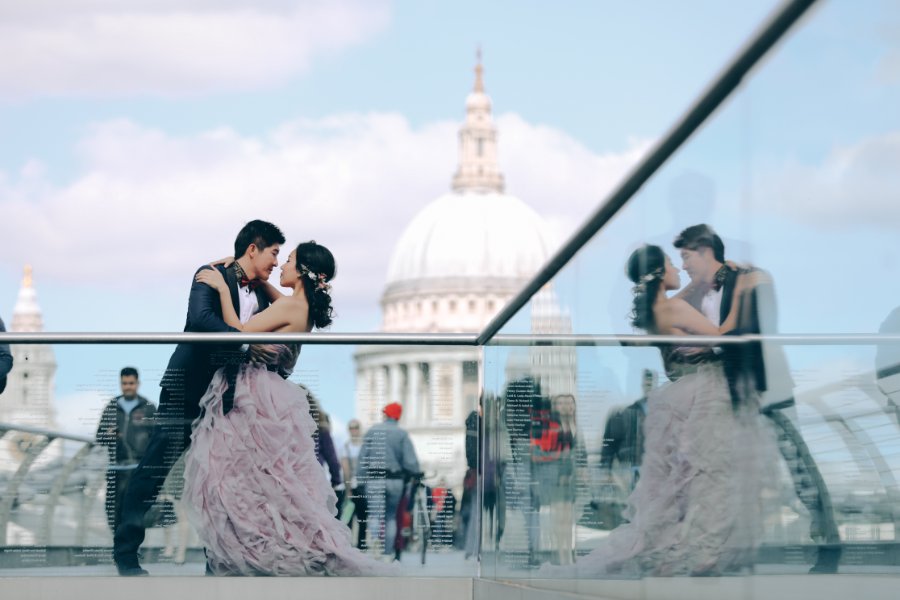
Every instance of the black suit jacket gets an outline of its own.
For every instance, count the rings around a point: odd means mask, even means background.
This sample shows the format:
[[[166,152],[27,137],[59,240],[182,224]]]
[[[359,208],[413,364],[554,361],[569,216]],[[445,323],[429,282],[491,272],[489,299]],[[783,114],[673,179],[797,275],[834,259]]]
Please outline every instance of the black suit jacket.
[[[615,460],[628,467],[636,467],[641,465],[644,447],[643,425],[645,417],[646,398],[643,398],[626,407],[612,412],[607,419],[603,439],[603,445],[601,450],[600,467],[606,470],[611,469]]]
[[[11,371],[13,364],[13,358],[8,344],[0,344],[0,393],[4,392],[7,382],[7,374]],[[0,332],[5,332],[6,330],[2,319],[0,319]]]
[[[243,359],[243,354],[236,344],[196,344],[184,343],[177,346],[170,359],[160,385],[169,390],[171,397],[183,393],[185,407],[195,408],[210,382],[216,370],[223,366],[239,364]],[[192,280],[184,332],[236,332],[236,329],[226,324],[223,319],[219,293],[208,285]],[[228,285],[236,312],[240,313],[238,294],[239,287],[234,265],[226,269],[219,264],[217,269],[223,274]],[[269,306],[269,301],[261,287],[256,290],[260,311]],[[206,265],[196,271],[212,268]]]
[[[793,384],[783,347],[769,342],[752,342],[735,346],[730,344],[724,348],[725,370],[731,389],[734,401],[738,402],[744,391],[756,391],[759,395],[760,407],[764,410],[784,408],[793,404]],[[763,282],[742,294],[740,308],[735,329],[729,335],[758,334],[773,334],[777,332],[777,309],[775,299],[774,285],[770,282]],[[728,268],[721,288],[723,292],[720,310],[720,323],[725,321],[735,300],[735,290],[738,277],[738,271]]]

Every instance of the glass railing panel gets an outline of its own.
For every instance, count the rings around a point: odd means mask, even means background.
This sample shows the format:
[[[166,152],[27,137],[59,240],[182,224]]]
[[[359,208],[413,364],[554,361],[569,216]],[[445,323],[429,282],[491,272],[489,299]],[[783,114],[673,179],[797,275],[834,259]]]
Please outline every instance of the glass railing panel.
[[[585,441],[588,471],[598,472],[601,461],[589,451],[600,444],[613,407],[624,408],[641,397],[642,371],[656,372],[658,387],[667,381],[658,349],[611,345],[587,350],[571,346],[577,336],[635,334],[631,321],[635,283],[624,275],[629,255],[643,244],[659,245],[679,270],[680,284],[671,290],[711,288],[685,300],[700,314],[709,291],[708,313],[720,324],[728,314],[716,309],[715,276],[692,264],[673,243],[688,226],[706,223],[720,236],[732,270],[765,269],[757,278],[758,323],[747,332],[795,334],[794,339],[765,342],[766,388],[757,400],[765,410],[764,424],[774,437],[766,447],[777,451],[767,489],[761,491],[760,545],[752,567],[757,573],[851,572],[858,567],[887,572],[897,553],[897,455],[900,444],[892,360],[883,358],[896,337],[900,287],[894,274],[900,245],[894,201],[898,183],[883,167],[897,127],[896,86],[888,74],[893,54],[891,43],[877,33],[892,13],[885,5],[864,13],[848,2],[819,3],[745,79],[743,84],[557,275],[510,320],[486,349],[486,391],[503,407],[505,389],[516,379],[513,364],[524,364],[538,380],[548,374],[540,335],[561,336],[556,343],[574,353],[576,365],[567,371],[574,380],[579,432]],[[533,487],[547,488],[533,470],[538,414],[562,392],[554,382],[523,420],[533,423],[520,434],[527,439],[511,491],[518,496],[505,522],[514,540],[496,530],[484,533],[494,553],[484,561],[484,572],[500,578],[567,577],[542,565],[569,562],[559,552],[559,534],[547,509],[535,511]],[[580,522],[588,505],[576,493],[564,537],[581,561],[596,547]],[[586,485],[609,506],[625,501],[591,475]],[[523,343],[527,357],[514,358]],[[774,286],[774,301],[762,297]],[[529,344],[515,336],[536,336]]]
[[[289,357],[279,360],[281,373],[241,362],[236,368],[232,408],[225,414],[227,387],[220,375],[214,377],[200,422],[195,422],[194,446],[167,471],[178,449],[167,450],[168,459],[146,464],[162,487],[146,517],[146,538],[141,548],[141,565],[156,575],[204,575],[204,545],[221,532],[210,524],[212,511],[198,505],[239,507],[249,545],[264,543],[281,548],[284,558],[271,565],[280,574],[299,574],[304,564],[314,573],[316,552],[330,552],[323,569],[339,575],[356,573],[339,557],[361,549],[392,575],[474,577],[478,561],[466,556],[466,535],[474,548],[478,509],[475,468],[478,462],[476,410],[478,402],[480,349],[472,345],[393,345],[387,340],[381,345],[306,344],[291,372]],[[14,363],[0,405],[0,576],[114,575],[111,518],[130,501],[114,493],[130,486],[135,464],[151,450],[154,432],[165,430],[177,441],[198,410],[158,410],[163,397],[160,385],[174,347],[163,344],[11,344]],[[132,408],[133,418],[117,422],[112,411],[131,376],[120,377],[120,370],[129,365],[139,370],[137,394],[149,401]],[[337,545],[344,550],[317,549],[304,535],[311,522],[329,535],[350,540]],[[384,514],[393,515],[399,532],[392,542],[385,539]],[[328,506],[332,486],[338,500],[333,516],[312,502]],[[315,457],[310,427],[317,427],[322,465]],[[178,376],[164,379],[171,398]],[[279,519],[290,541],[285,542],[274,524]],[[400,571],[390,571],[394,556],[400,555]],[[221,527],[241,526],[231,515]],[[191,479],[193,492],[185,494],[185,477]],[[322,441],[326,429],[331,445]]]
[[[645,442],[689,444],[696,439],[671,432],[661,436],[647,433],[643,426],[653,412],[672,402],[673,386],[657,362],[649,400],[639,403],[616,385],[608,365],[624,350],[613,346],[577,347],[562,341],[553,350],[575,358],[575,412],[571,420],[574,445],[562,444],[567,418],[560,411],[560,374],[571,371],[562,360],[548,367],[546,345],[505,344],[502,338],[485,348],[486,445],[484,451],[485,493],[482,576],[504,580],[553,580],[569,591],[595,589],[596,582],[579,587],[571,579],[624,581],[660,575],[649,556],[641,565],[632,561],[611,572],[591,571],[592,554],[606,547],[628,520],[629,497],[647,464],[634,463],[634,455],[655,456],[651,449],[636,450]],[[874,380],[855,375],[842,383],[840,392],[859,401],[826,405],[818,393],[798,392],[794,406],[756,415],[760,438],[734,454],[733,476],[743,481],[756,472],[760,478],[755,503],[753,557],[730,574],[804,574],[811,569],[892,573],[900,523],[896,474],[900,453],[900,424],[884,397],[864,402]],[[740,462],[747,456],[764,457],[765,467],[752,472]],[[672,565],[674,575],[690,575],[688,558]],[[585,570],[572,573],[558,567],[574,564]],[[731,397],[722,389],[720,400],[730,408]],[[725,444],[709,451],[729,452]],[[645,352],[628,347],[624,354]]]

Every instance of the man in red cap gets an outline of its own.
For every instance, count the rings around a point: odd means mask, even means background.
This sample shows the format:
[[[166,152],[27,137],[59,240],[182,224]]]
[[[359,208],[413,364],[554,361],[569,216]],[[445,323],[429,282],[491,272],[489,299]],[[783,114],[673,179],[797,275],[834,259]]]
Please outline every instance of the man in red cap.
[[[407,432],[399,427],[399,423],[402,413],[402,406],[397,403],[390,403],[384,407],[385,421],[369,429],[364,438],[358,460],[357,479],[364,488],[368,504],[368,531],[377,535],[384,522],[384,539],[383,550],[385,555],[397,557],[394,549],[397,532],[397,510],[403,491],[404,479],[419,473],[419,465],[413,445]]]
[[[398,403],[390,403],[384,407],[383,412],[386,417],[394,421],[399,421],[401,417],[402,413],[402,406]]]

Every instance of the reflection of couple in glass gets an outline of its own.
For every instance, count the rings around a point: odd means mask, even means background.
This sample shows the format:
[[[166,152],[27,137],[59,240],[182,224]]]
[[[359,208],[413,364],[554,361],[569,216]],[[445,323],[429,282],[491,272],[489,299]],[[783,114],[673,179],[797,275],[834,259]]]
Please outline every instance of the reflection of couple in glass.
[[[628,501],[627,522],[612,531],[599,548],[577,562],[577,573],[590,576],[617,573],[632,575],[712,575],[739,570],[752,564],[760,522],[760,497],[764,467],[777,456],[775,444],[759,411],[759,397],[766,384],[756,378],[763,366],[752,358],[754,350],[668,344],[659,346],[670,383],[650,392],[644,430],[644,452],[640,478]],[[769,284],[764,272],[725,264],[721,239],[708,227],[702,224],[686,229],[675,241],[692,282],[672,298],[667,294],[680,288],[679,271],[659,246],[645,245],[634,252],[627,262],[627,275],[634,284],[632,325],[651,334],[714,336],[757,328],[753,314],[757,294]]]
[[[183,499],[206,550],[208,572],[227,575],[386,574],[390,569],[352,547],[348,528],[336,518],[336,497],[315,456],[313,433],[317,432],[304,391],[287,380],[301,350],[297,344],[251,347],[252,361],[234,345],[180,344],[173,354],[161,385],[159,422],[126,496],[123,519],[115,534],[114,556],[121,575],[144,575],[136,553],[144,537],[144,514],[158,493],[163,479],[184,447],[190,445],[185,458]],[[250,221],[235,240],[235,260],[231,259],[198,269],[190,294],[186,332],[307,332],[331,324],[330,280],[335,276],[335,262],[330,250],[314,242],[299,243],[281,266],[280,285],[293,291],[286,296],[267,282],[285,238],[277,227],[263,221]]]

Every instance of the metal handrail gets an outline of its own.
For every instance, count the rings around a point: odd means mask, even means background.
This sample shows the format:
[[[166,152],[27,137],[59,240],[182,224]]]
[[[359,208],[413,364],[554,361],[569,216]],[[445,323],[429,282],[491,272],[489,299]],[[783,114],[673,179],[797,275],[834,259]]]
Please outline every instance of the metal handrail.
[[[164,332],[8,332],[0,334],[0,343],[17,344],[141,344],[220,343],[236,344],[253,343],[295,343],[325,345],[416,345],[469,346],[476,345],[476,335],[461,333],[438,334],[420,333],[413,334],[393,333],[342,333],[328,332],[306,333],[256,333],[234,332],[211,333],[181,332],[168,333]]]
[[[299,343],[315,345],[389,345],[422,346],[541,345],[645,346],[659,344],[704,345],[726,345],[756,342],[766,342],[784,345],[864,345],[890,343],[900,343],[900,334],[876,333],[832,334],[748,334],[737,336],[651,335],[643,334],[496,334],[484,344],[480,344],[475,334],[415,334],[369,333],[160,333],[110,332],[100,333],[50,332],[17,332],[13,333],[0,333],[0,343],[17,344],[113,344],[242,343]]]
[[[478,344],[483,345],[491,338],[547,283],[570,261],[581,248],[615,216],[662,166],[706,121],[732,93],[750,71],[800,18],[816,0],[794,0],[784,4],[752,37],[685,113],[647,155],[609,195],[606,200],[569,239],[546,264],[482,331],[478,337]]]
[[[34,444],[27,449],[25,456],[0,493],[0,538],[2,546],[7,538],[7,531],[14,509],[19,499],[19,494],[33,466],[54,441],[61,440],[78,442],[83,445],[72,457],[65,459],[60,471],[53,479],[42,507],[39,527],[36,533],[40,544],[48,545],[52,542],[54,517],[65,487],[73,473],[84,464],[89,455],[98,445],[93,438],[42,428],[0,422],[0,440],[8,434],[27,434],[37,436]],[[85,512],[77,523],[76,539],[83,543],[87,526]],[[94,486],[93,490],[98,490],[100,486]]]
[[[43,436],[51,440],[58,439],[82,442],[93,445],[97,443],[94,438],[65,433],[53,430],[9,423],[0,422],[0,435],[6,431],[14,431]]]

